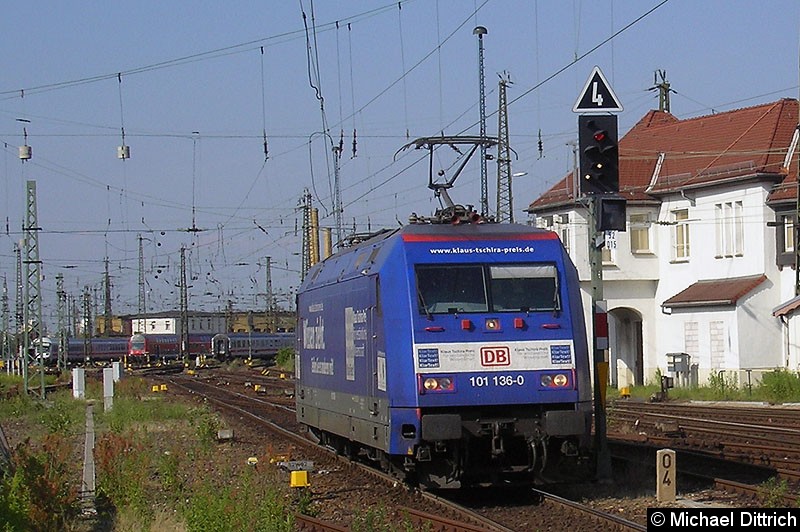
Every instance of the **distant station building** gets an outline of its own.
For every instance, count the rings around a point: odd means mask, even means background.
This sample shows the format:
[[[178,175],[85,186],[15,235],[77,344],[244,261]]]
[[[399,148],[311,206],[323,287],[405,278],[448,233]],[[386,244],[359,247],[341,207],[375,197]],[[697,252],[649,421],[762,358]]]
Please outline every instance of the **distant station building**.
[[[188,334],[214,334],[226,332],[290,332],[295,330],[296,316],[294,312],[286,311],[277,311],[270,313],[263,311],[241,311],[230,310],[223,312],[188,312]],[[128,318],[129,325],[127,329],[132,333],[143,332],[149,334],[181,334],[181,311],[164,311],[151,313],[144,317],[133,315]]]
[[[131,328],[134,333],[140,332],[150,334],[181,334],[181,311],[168,311],[160,313],[149,314],[145,317],[136,316],[131,319]],[[189,312],[188,317],[188,334],[218,333],[227,331],[225,314],[202,312]]]

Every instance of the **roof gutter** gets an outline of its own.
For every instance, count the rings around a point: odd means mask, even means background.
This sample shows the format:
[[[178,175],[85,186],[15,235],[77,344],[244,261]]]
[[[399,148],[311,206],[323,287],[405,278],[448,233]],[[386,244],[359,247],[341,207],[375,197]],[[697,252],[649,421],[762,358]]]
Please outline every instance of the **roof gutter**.
[[[655,185],[659,176],[666,154],[665,152],[660,152],[655,166],[654,171],[649,184],[645,189],[645,193],[649,193]]]
[[[672,304],[662,303],[662,308],[692,308],[712,306],[731,306],[735,303],[728,299],[724,300],[707,300],[694,302],[690,302],[678,303]]]
[[[783,167],[787,172],[792,158],[794,154],[797,147],[798,141],[800,138],[800,124],[795,129],[795,130],[784,160]]]

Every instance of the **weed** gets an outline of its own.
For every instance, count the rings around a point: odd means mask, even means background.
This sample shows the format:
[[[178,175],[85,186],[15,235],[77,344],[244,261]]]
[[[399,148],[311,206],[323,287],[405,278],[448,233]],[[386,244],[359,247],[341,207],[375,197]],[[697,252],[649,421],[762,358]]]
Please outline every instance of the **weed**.
[[[312,504],[313,502],[313,496],[310,490],[304,489],[300,489],[297,493],[294,504],[296,512],[311,517],[316,517],[319,513]]]
[[[55,399],[50,406],[44,409],[41,416],[42,422],[50,434],[61,434],[65,436],[75,432],[80,426],[84,416],[83,411],[83,405],[68,398],[62,394]]]
[[[203,450],[208,450],[216,440],[221,423],[215,414],[206,406],[202,406],[204,407],[191,409],[189,418],[190,422],[195,428],[200,445]]]
[[[176,498],[181,497],[184,491],[184,482],[180,475],[180,462],[178,453],[167,451],[158,459],[157,469],[161,485],[165,492],[170,494]]]
[[[777,369],[774,371],[762,374],[761,382],[758,388],[759,392],[771,403],[776,403],[787,402],[800,396],[800,378],[797,374],[781,369]]]
[[[28,394],[20,393],[6,400],[0,402],[0,417],[5,418],[19,418],[36,412],[39,407],[38,403]]]
[[[241,530],[280,532],[294,530],[293,519],[282,501],[280,492],[252,473],[246,472],[237,487],[218,487],[207,481],[195,487],[193,494],[187,501],[182,512],[187,524],[187,531],[198,531],[235,532]]]
[[[295,359],[295,350],[289,347],[285,347],[280,349],[277,353],[275,360],[277,367],[283,370],[288,371],[294,371]]]
[[[4,530],[36,530],[49,531],[63,530],[68,522],[78,513],[78,496],[76,488],[71,485],[67,460],[69,456],[70,445],[60,434],[50,434],[45,436],[40,449],[35,450],[28,439],[15,449],[13,463],[13,473],[4,477],[0,489],[0,504],[6,511],[0,513],[0,527]]]
[[[717,399],[729,399],[733,398],[738,390],[738,387],[735,375],[728,376],[725,371],[720,371],[717,373],[711,373],[708,379],[709,387],[714,393]]]
[[[761,485],[759,496],[762,502],[762,505],[767,508],[781,508],[785,507],[784,498],[789,492],[789,486],[786,479],[779,479],[776,477],[772,477]]]
[[[151,518],[150,500],[148,496],[149,476],[151,468],[151,454],[149,450],[152,446],[143,432],[121,434],[110,432],[102,435],[96,443],[94,452],[97,474],[97,492],[117,508],[127,506],[145,521]]]
[[[351,527],[352,532],[411,532],[421,530],[421,532],[428,532],[431,528],[429,524],[420,529],[410,521],[408,515],[405,515],[398,521],[397,517],[390,514],[385,507],[379,506],[374,508],[370,508],[365,512],[356,512]]]

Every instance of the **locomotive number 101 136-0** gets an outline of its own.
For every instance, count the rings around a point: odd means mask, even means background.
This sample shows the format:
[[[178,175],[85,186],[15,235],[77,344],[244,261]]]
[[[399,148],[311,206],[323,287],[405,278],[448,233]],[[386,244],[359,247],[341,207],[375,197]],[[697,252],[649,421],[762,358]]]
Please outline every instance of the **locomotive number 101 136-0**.
[[[501,386],[501,387],[516,386],[523,386],[525,382],[525,379],[523,375],[505,375],[497,374],[499,375],[485,376],[473,376],[469,379],[471,386],[476,387]]]

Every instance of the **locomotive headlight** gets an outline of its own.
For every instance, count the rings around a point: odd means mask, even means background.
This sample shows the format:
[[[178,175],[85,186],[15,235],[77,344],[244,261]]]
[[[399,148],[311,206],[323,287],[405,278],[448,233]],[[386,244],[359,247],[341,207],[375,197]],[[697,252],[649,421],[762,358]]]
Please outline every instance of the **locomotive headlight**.
[[[485,321],[485,329],[488,331],[499,331],[501,328],[499,319],[495,318],[487,318]]]
[[[426,377],[422,380],[420,392],[422,393],[429,392],[455,392],[455,384],[453,378],[448,376],[443,377]]]
[[[568,386],[569,382],[569,377],[565,374],[559,373],[557,374],[545,374],[541,376],[540,381],[541,386],[547,388],[562,388]]]

